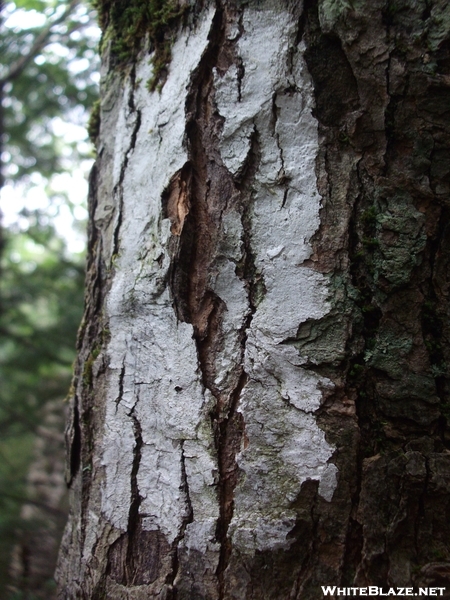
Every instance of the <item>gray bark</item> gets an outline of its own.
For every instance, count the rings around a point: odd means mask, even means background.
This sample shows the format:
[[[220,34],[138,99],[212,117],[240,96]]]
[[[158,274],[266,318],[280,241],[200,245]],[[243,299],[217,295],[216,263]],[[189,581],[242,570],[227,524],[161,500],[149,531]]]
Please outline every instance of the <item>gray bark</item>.
[[[192,6],[177,32],[163,88],[149,92],[154,69],[144,49],[124,70],[105,42],[98,158],[91,177],[90,226],[86,312],[80,335],[72,419],[69,424],[71,513],[60,555],[58,574],[61,598],[305,599],[322,598],[321,585],[420,586],[450,583],[449,527],[448,345],[449,147],[450,10],[443,0],[395,2],[309,0],[304,3],[260,1]]]

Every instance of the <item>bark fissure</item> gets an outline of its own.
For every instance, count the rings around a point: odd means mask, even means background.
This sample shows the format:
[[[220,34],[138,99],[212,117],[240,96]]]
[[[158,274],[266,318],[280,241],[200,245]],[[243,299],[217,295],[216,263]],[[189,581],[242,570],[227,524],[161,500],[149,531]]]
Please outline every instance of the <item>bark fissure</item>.
[[[116,406],[116,412],[117,414],[118,406],[123,398],[124,388],[125,366],[125,362],[123,361],[119,376],[118,389],[118,395],[116,399],[115,398]]]
[[[222,346],[222,321],[226,305],[213,289],[210,280],[218,255],[218,243],[223,215],[231,200],[237,193],[230,175],[222,165],[218,148],[218,133],[220,129],[220,121],[214,107],[213,72],[219,62],[219,54],[224,42],[224,12],[218,7],[209,39],[209,46],[191,80],[191,90],[186,101],[187,129],[191,174],[189,185],[189,209],[180,232],[176,262],[173,263],[172,294],[178,317],[193,324],[198,358],[203,384],[212,394],[217,403],[211,414],[211,420],[218,460],[218,483],[219,518],[216,529],[216,538],[220,546],[218,566],[216,574],[219,586],[219,598],[223,598],[224,590],[223,573],[226,567],[229,553],[228,526],[232,516],[233,491],[237,480],[237,468],[235,457],[240,445],[242,421],[236,411],[240,393],[246,382],[246,375],[242,372],[232,390],[223,389],[215,383],[216,375],[215,357]],[[174,558],[172,583],[178,571],[178,560]],[[238,66],[239,78],[244,77],[244,68],[241,62]],[[182,536],[173,543],[179,545]]]
[[[272,135],[276,141],[277,147],[279,151],[279,155],[281,162],[281,166],[280,170],[278,174],[278,179],[277,183],[282,186],[284,185],[285,189],[282,206],[280,207],[284,208],[286,203],[287,196],[289,189],[289,184],[290,178],[286,177],[285,170],[285,165],[283,148],[280,142],[280,136],[277,131],[276,126],[278,118],[278,108],[276,103],[277,99],[278,92],[274,92],[272,99]],[[291,70],[292,73],[292,67]]]
[[[253,205],[253,186],[256,173],[260,164],[261,158],[259,135],[256,123],[253,121],[253,128],[250,137],[249,150],[243,167],[237,181],[236,186],[240,193],[243,254],[243,260],[236,268],[236,274],[246,285],[249,307],[249,312],[241,334],[242,338],[242,358],[245,354],[246,332],[250,327],[252,320],[257,308],[258,302],[265,291],[264,279],[262,273],[258,272],[255,260],[255,255],[252,249],[252,232],[251,213]]]
[[[139,570],[136,564],[136,551],[137,539],[140,533],[141,523],[141,518],[139,512],[141,501],[138,484],[137,477],[141,460],[141,452],[143,444],[141,424],[135,415],[131,414],[135,439],[135,443],[133,461],[131,475],[131,499],[128,520],[127,538],[128,544],[124,571],[125,577],[124,585],[134,585],[139,575]]]
[[[425,299],[421,311],[421,325],[422,333],[436,387],[436,393],[440,401],[441,411],[438,426],[440,439],[444,447],[450,448],[450,440],[446,435],[447,425],[446,421],[450,415],[448,408],[448,390],[446,380],[446,374],[448,370],[448,359],[445,352],[445,335],[444,316],[439,296],[443,293],[439,288],[436,276],[440,269],[439,265],[442,253],[442,247],[450,237],[448,224],[450,216],[449,207],[441,207],[436,226],[436,234],[435,239],[428,240],[427,249],[430,266],[430,279],[427,285],[420,286]]]
[[[117,256],[120,250],[120,231],[123,219],[123,184],[129,160],[129,158],[135,147],[138,133],[141,126],[141,110],[135,110],[134,104],[133,93],[135,75],[130,78],[131,82],[130,84],[131,88],[129,100],[129,108],[131,113],[134,112],[136,113],[135,121],[130,138],[130,142],[128,148],[125,153],[121,168],[119,180],[113,191],[113,195],[118,195],[119,199],[117,209],[116,222],[113,235],[113,244],[112,257]],[[133,68],[133,75],[135,72]]]
[[[243,372],[237,386],[232,394],[229,410],[225,418],[214,419],[216,426],[216,446],[218,450],[219,481],[218,485],[219,493],[220,516],[217,524],[216,537],[220,545],[220,555],[216,574],[219,582],[219,600],[224,599],[225,589],[224,573],[228,565],[231,552],[231,543],[228,537],[228,530],[233,514],[234,499],[233,497],[239,474],[238,466],[235,459],[236,455],[239,450],[244,426],[242,416],[236,412],[241,392],[247,381],[247,375]]]
[[[188,210],[177,244],[177,262],[173,263],[172,290],[174,301],[179,317],[193,324],[199,362],[203,383],[217,401],[211,415],[218,460],[218,482],[219,516],[215,536],[221,547],[216,575],[219,583],[219,597],[223,599],[225,592],[224,573],[227,567],[231,549],[227,531],[233,515],[233,496],[239,473],[235,458],[240,448],[244,426],[242,416],[237,410],[241,393],[247,382],[247,376],[241,366],[234,376],[235,383],[231,389],[222,388],[215,383],[216,371],[214,357],[222,347],[222,321],[226,305],[210,286],[208,273],[214,270],[219,240],[214,231],[220,231],[224,213],[238,197],[243,229],[242,246],[242,259],[236,266],[236,273],[247,289],[249,311],[239,335],[241,346],[241,365],[245,352],[247,332],[256,308],[257,298],[264,286],[261,276],[257,274],[251,247],[251,225],[249,217],[251,202],[251,186],[259,163],[258,134],[255,125],[252,133],[247,159],[235,181],[222,165],[218,149],[218,134],[222,125],[214,109],[213,71],[217,65],[224,65],[219,50],[224,44],[224,13],[219,9],[215,18],[208,48],[194,76],[186,107],[191,172]],[[236,57],[238,98],[245,72],[243,61]],[[232,48],[243,33],[242,13],[238,21],[239,35],[230,43],[230,50],[224,53],[233,54]],[[181,277],[188,283],[180,285]]]
[[[75,393],[73,416],[71,424],[72,433],[69,448],[69,468],[66,480],[67,485],[69,486],[76,475],[80,467],[81,457],[81,435],[80,420],[78,404],[78,399]]]
[[[311,524],[311,531],[308,542],[308,551],[306,551],[297,576],[295,580],[292,592],[292,598],[298,599],[302,598],[304,591],[304,582],[308,580],[309,571],[317,554],[318,520],[314,513],[317,511],[317,503],[318,499],[317,488],[315,490],[309,514]]]
[[[234,510],[234,492],[238,482],[239,470],[236,458],[245,434],[245,424],[242,414],[237,412],[241,395],[249,377],[242,367],[238,382],[230,395],[231,400],[226,412],[219,402],[211,416],[216,432],[216,446],[218,451],[220,516],[217,526],[217,538],[220,544],[220,553],[217,574],[219,585],[219,600],[226,598],[225,580],[224,575],[229,562],[232,548],[228,533]],[[257,274],[254,256],[251,245],[251,227],[250,214],[252,206],[252,185],[260,160],[258,133],[255,123],[250,139],[250,146],[244,166],[241,172],[236,186],[240,193],[243,253],[243,260],[234,270],[246,286],[249,309],[244,325],[240,331],[241,347],[241,363],[242,365],[246,349],[247,334],[256,310],[256,298],[263,283],[261,276]]]
[[[190,496],[188,479],[186,471],[186,464],[184,446],[184,442],[180,441],[181,457],[181,478],[180,491],[185,495],[186,501],[186,510],[179,532],[172,545],[171,551],[172,555],[171,571],[166,578],[166,584],[170,585],[169,590],[173,591],[175,582],[179,569],[179,560],[178,553],[180,542],[183,540],[188,524],[193,522],[194,518],[194,513]],[[175,592],[175,599],[176,597],[176,590]]]

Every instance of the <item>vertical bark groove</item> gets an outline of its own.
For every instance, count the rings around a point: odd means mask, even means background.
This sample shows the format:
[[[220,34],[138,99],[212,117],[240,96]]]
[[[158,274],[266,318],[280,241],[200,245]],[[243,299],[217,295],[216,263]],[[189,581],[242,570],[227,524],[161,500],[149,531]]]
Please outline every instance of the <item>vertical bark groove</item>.
[[[180,489],[185,493],[187,502],[187,510],[181,527],[178,535],[173,542],[171,551],[172,555],[172,559],[171,570],[165,581],[168,586],[169,593],[174,592],[174,598],[177,598],[176,586],[174,589],[174,585],[179,569],[178,547],[181,541],[184,538],[187,525],[193,521],[193,509],[189,494],[189,486],[186,472],[185,457],[183,442],[181,442],[181,467],[182,479]]]

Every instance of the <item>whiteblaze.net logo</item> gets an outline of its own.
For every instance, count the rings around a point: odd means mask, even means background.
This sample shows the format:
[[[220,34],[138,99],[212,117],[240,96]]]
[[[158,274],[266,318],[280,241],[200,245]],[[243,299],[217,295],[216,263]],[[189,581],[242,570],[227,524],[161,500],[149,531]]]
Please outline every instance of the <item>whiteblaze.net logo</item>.
[[[401,597],[421,596],[436,597],[444,595],[446,587],[422,587],[415,589],[411,587],[394,587],[384,588],[376,586],[360,587],[321,586],[323,595],[333,598],[341,597],[364,596],[376,596],[396,598]]]

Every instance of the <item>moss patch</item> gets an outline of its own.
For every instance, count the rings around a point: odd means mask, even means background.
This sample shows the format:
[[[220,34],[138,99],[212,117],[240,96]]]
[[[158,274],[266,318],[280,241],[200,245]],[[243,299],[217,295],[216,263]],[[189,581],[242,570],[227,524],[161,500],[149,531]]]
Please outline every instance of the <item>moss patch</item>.
[[[94,102],[92,107],[88,123],[87,129],[90,141],[95,145],[100,129],[100,110],[101,104],[99,99]]]
[[[83,374],[82,379],[85,386],[90,388],[92,386],[93,378],[93,366],[96,359],[99,356],[101,349],[99,346],[95,346],[92,350],[84,365]]]
[[[143,47],[144,41],[149,44],[149,51],[153,53],[152,58],[155,73],[149,82],[149,88],[152,92],[159,85],[163,85],[167,66],[171,58],[171,51],[175,29],[185,11],[185,7],[180,8],[175,0],[94,0],[94,6],[98,12],[99,23],[103,33],[101,47],[105,47],[106,43],[110,41],[112,58],[122,66],[131,63]]]

